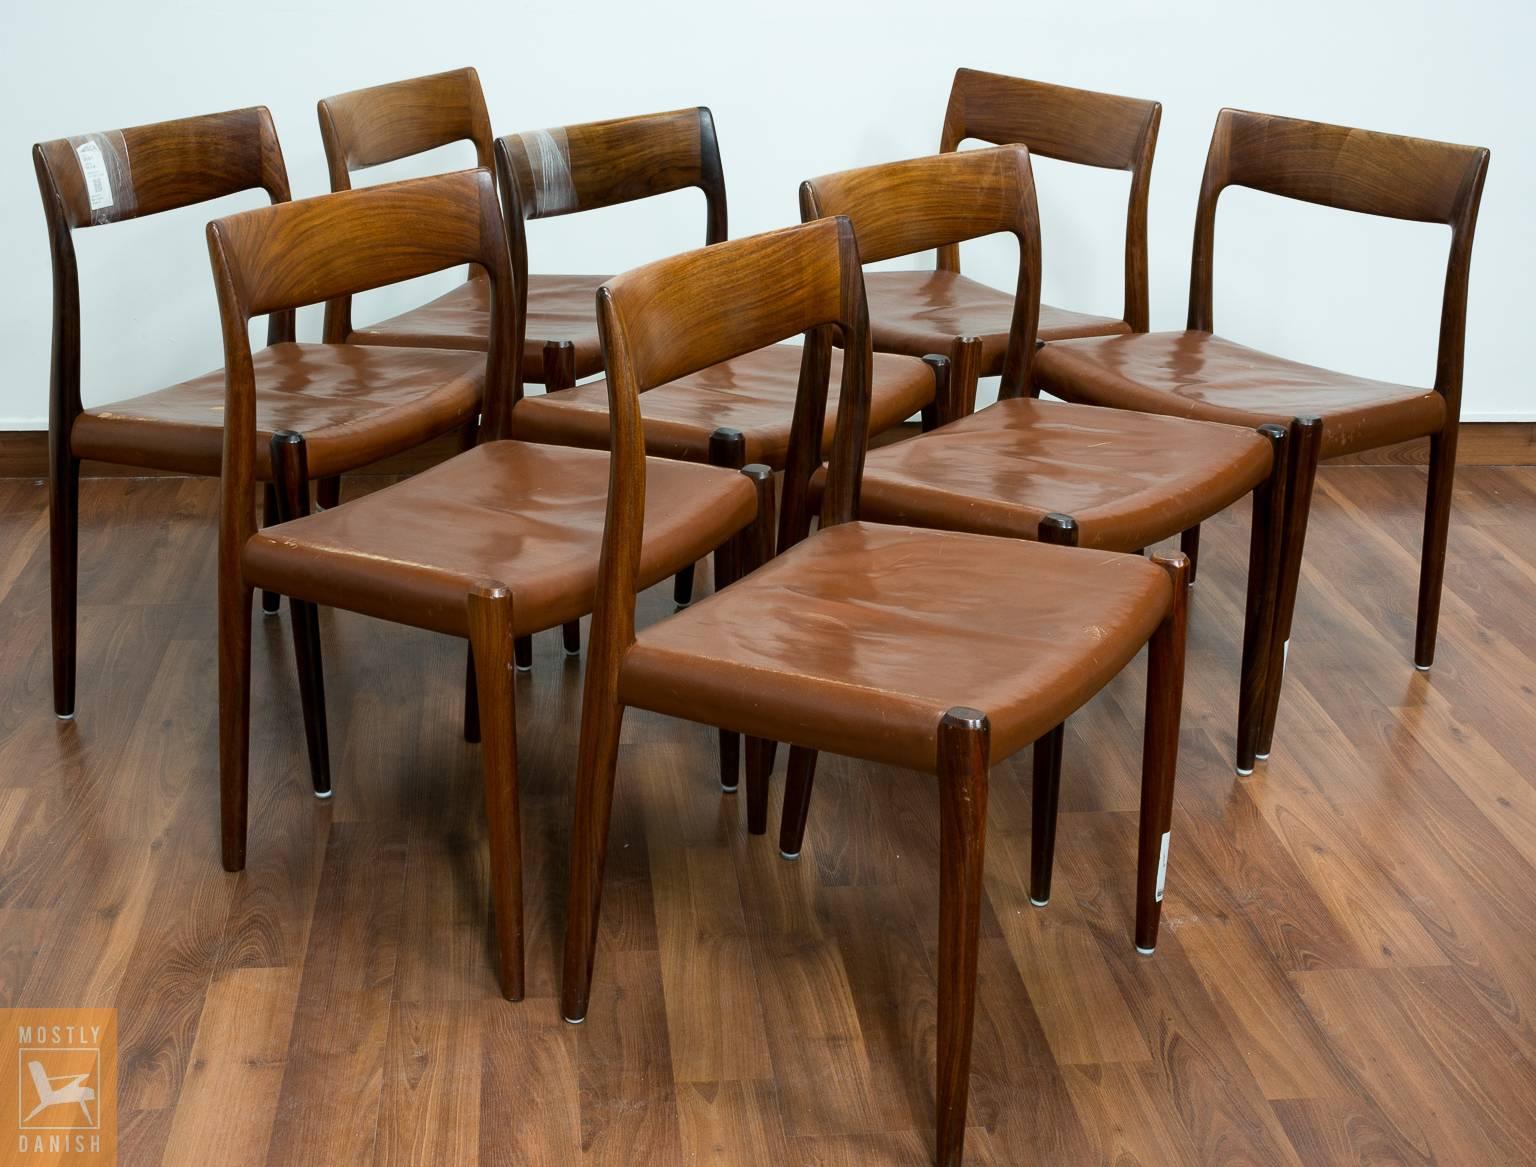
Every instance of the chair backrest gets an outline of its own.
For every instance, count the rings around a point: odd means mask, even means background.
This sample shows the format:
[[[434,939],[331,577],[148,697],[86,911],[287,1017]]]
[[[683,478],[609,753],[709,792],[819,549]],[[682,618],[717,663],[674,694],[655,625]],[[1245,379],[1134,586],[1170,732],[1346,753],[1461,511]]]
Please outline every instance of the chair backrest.
[[[226,396],[223,444],[223,529],[237,549],[252,532],[255,519],[249,502],[254,485],[255,389],[247,322],[254,316],[307,305],[468,264],[479,266],[489,283],[490,323],[483,429],[493,438],[505,435],[510,410],[520,392],[522,330],[513,293],[505,235],[491,173],[482,168],[321,196],[214,220],[206,229],[221,317],[226,364]]]
[[[956,71],[942,130],[940,152],[952,152],[969,139],[1001,145],[1022,144],[1035,154],[1085,166],[1128,171],[1131,177],[1125,236],[1124,319],[1135,332],[1149,328],[1147,213],[1148,192],[1161,112],[1160,103],[961,68]],[[938,266],[942,270],[959,271],[959,247],[950,245],[939,248]]]
[[[1040,301],[1040,232],[1038,211],[1028,149],[1020,144],[942,154],[851,170],[808,180],[800,186],[801,217],[808,221],[827,215],[844,215],[852,221],[863,261],[872,262],[920,252],[1002,232],[1016,236],[1020,257],[1012,325],[1003,371],[1002,394],[1012,397],[1029,392],[1029,367],[1035,347]]]
[[[47,141],[34,146],[33,157],[49,235],[53,274],[54,312],[51,376],[51,429],[67,443],[69,425],[81,409],[79,378],[80,347],[78,274],[72,231],[147,216],[255,189],[264,190],[274,204],[288,202],[290,194],[283,158],[270,114],[263,106]],[[269,322],[269,343],[294,337],[294,317],[292,311],[274,313]]]
[[[520,289],[526,291],[528,263],[524,222],[627,203],[691,187],[698,187],[706,196],[706,246],[727,239],[727,207],[724,177],[712,115],[708,107],[695,108],[505,135],[495,141],[497,179],[507,217],[514,272]]]
[[[822,526],[855,518],[867,439],[871,364],[867,309],[858,249],[851,224],[844,218],[829,218],[677,255],[614,277],[598,292],[598,318],[607,372],[612,466],[596,620],[624,646],[633,640],[634,601],[645,500],[645,445],[638,398],[641,392],[802,333],[805,339],[785,482],[807,482],[822,460],[821,446],[834,332],[844,349],[839,405],[821,512]]]
[[[1472,242],[1489,159],[1488,149],[1368,131],[1310,121],[1225,109],[1218,114],[1200,192],[1194,238],[1188,328],[1213,331],[1213,261],[1216,206],[1223,189],[1238,186],[1310,203],[1384,217],[1449,225],[1452,232],[1442,306],[1435,389],[1459,403],[1464,349],[1466,304]]]
[[[321,99],[316,106],[332,192],[351,190],[353,172],[412,156],[461,141],[469,141],[474,147],[477,167],[492,167],[492,130],[478,74],[471,66],[462,69],[360,89]],[[332,343],[344,342],[352,331],[350,295],[326,302],[323,336]]]

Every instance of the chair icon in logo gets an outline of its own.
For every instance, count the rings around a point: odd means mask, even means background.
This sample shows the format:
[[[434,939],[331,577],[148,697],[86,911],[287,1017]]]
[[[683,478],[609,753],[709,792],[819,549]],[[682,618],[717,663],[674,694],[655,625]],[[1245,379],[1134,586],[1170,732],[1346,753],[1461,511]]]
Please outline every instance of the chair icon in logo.
[[[96,1090],[82,1084],[91,1077],[91,1073],[67,1074],[49,1078],[41,1061],[29,1060],[27,1066],[38,1095],[38,1104],[21,1120],[24,1125],[51,1106],[78,1103],[88,1125],[96,1126],[87,1104],[96,1098]]]

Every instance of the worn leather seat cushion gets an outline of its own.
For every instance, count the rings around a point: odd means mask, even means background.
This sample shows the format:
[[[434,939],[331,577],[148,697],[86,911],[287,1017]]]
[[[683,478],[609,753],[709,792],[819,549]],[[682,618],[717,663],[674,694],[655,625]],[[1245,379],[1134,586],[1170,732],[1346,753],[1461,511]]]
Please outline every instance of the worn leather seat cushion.
[[[1313,415],[1323,418],[1322,453],[1323,458],[1377,447],[1440,431],[1446,421],[1444,399],[1432,390],[1360,378],[1280,358],[1204,332],[1184,331],[1053,342],[1036,353],[1034,383],[1049,393],[1071,401],[1252,426],[1270,422],[1287,424],[1295,417]]]
[[[736,583],[640,633],[621,669],[620,696],[624,703],[759,736],[904,766],[931,769],[937,764],[937,726],[950,707],[974,707],[990,717],[992,761],[1001,760],[1061,722],[1119,672],[1155,630],[1171,604],[1171,584],[1163,569],[1140,557],[975,535],[855,522],[819,531]]]
[[[873,271],[865,275],[872,341],[876,350],[918,356],[946,352],[955,337],[978,337],[982,343],[982,377],[1000,374],[1012,325],[1013,295],[950,271]],[[1039,335],[1042,340],[1104,335],[1129,331],[1125,321],[1040,305]]]
[[[1004,400],[939,429],[868,453],[861,492],[860,517],[870,520],[1033,539],[1043,516],[1053,512],[1069,515],[1079,523],[1079,545],[1122,551],[1136,550],[1180,532],[1232,504],[1269,475],[1273,458],[1270,442],[1251,428],[1023,398]]]
[[[466,634],[465,596],[477,581],[492,580],[511,588],[514,629],[520,635],[562,624],[592,610],[606,513],[610,460],[604,453],[504,441],[484,444],[402,482],[306,517],[262,530],[248,541],[242,558],[249,583],[330,606],[462,636]],[[639,573],[641,587],[652,585],[702,556],[751,520],[757,508],[753,484],[737,471],[648,458],[645,533]]]
[[[269,435],[289,429],[305,436],[309,473],[318,478],[353,469],[450,431],[477,416],[485,380],[485,354],[434,349],[283,343],[260,350],[252,356],[256,388],[256,477],[270,480]],[[70,437],[77,457],[213,476],[221,471],[226,389],[223,369],[162,390],[86,411],[77,418]]]
[[[523,370],[524,382],[544,383],[543,349],[545,342],[568,340],[574,347],[575,377],[581,379],[602,370],[602,356],[596,321],[595,291],[609,277],[593,275],[544,275],[530,275]],[[353,332],[351,342],[360,344],[438,347],[484,351],[487,347],[489,303],[488,281],[473,278],[442,296],[410,311]]]
[[[743,434],[747,461],[783,469],[789,448],[802,351],[797,345],[773,345],[644,392],[639,399],[649,454],[700,462],[708,460],[710,437],[717,428],[734,428]],[[608,388],[604,378],[564,391],[527,397],[513,409],[512,436],[525,440],[606,450],[609,443]],[[931,368],[915,358],[877,354],[872,365],[870,431],[878,434],[912,416],[933,400],[935,383]],[[835,349],[832,354],[823,450],[831,449],[843,354]]]

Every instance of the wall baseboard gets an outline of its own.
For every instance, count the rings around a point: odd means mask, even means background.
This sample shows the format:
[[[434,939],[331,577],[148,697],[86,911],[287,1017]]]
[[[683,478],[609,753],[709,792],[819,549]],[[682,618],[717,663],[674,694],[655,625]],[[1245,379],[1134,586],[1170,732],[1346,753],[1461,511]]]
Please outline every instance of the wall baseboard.
[[[1536,421],[1514,422],[1463,422],[1461,429],[1458,461],[1460,465],[1536,466]],[[0,431],[0,478],[47,478],[47,434],[39,431]],[[415,449],[384,460],[356,473],[364,475],[402,475],[415,473],[446,460],[458,451],[458,434],[449,434]],[[1428,464],[1428,439],[1418,439],[1332,460],[1334,465],[1414,466]],[[150,477],[179,476],[162,471],[85,461],[81,473],[87,477]]]

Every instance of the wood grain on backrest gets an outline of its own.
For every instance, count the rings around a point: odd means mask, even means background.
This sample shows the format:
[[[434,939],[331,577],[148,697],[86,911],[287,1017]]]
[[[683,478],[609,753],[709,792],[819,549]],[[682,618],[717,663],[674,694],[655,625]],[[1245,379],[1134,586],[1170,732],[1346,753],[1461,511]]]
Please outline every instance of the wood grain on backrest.
[[[830,346],[835,331],[845,349],[836,427],[821,512],[823,526],[854,518],[867,438],[871,356],[861,266],[851,224],[844,218],[829,218],[673,256],[615,277],[598,290],[598,307],[610,406],[612,469],[596,623],[623,645],[633,640],[633,604],[645,499],[645,447],[638,397],[642,392],[729,359],[805,333],[806,337],[785,484],[805,485],[821,462],[821,430],[826,408]]]
[[[606,207],[691,187],[703,189],[710,207],[710,244],[725,238],[725,196],[722,170],[711,112],[704,107],[505,135],[496,144],[508,217],[534,219]]]
[[[1131,172],[1125,239],[1124,318],[1134,331],[1146,331],[1149,326],[1147,200],[1161,112],[1159,103],[962,68],[956,71],[941,136],[940,152],[955,151],[963,141],[972,139],[1000,145],[1022,143],[1033,153],[1076,164]],[[950,245],[939,248],[938,266],[941,270],[960,271],[958,246]]]
[[[55,205],[64,225],[73,229],[151,215],[253,189],[264,189],[275,203],[289,199],[288,180],[272,119],[264,106],[243,109],[55,140],[35,146],[34,155],[45,204]]]
[[[466,68],[357,90],[319,100],[317,109],[333,192],[351,188],[350,172],[397,160],[460,141],[472,142],[478,166],[491,167],[492,131],[478,75],[473,68]]]
[[[1436,388],[1459,402],[1471,246],[1490,153],[1485,149],[1276,116],[1225,109],[1218,114],[1200,192],[1192,261],[1189,328],[1204,331],[1213,330],[1213,265],[1215,214],[1221,192],[1232,185],[1329,207],[1390,218],[1448,225],[1452,231],[1442,309]]]
[[[1020,145],[942,154],[846,171],[805,181],[800,189],[802,219],[809,221],[825,215],[846,215],[853,223],[862,259],[867,263],[894,258],[1001,232],[1014,235],[1020,247],[1020,260],[1012,329],[1003,373],[1004,391],[1011,395],[1028,390],[1027,370],[1034,349],[1039,315],[1040,255],[1039,217],[1028,148]]]

